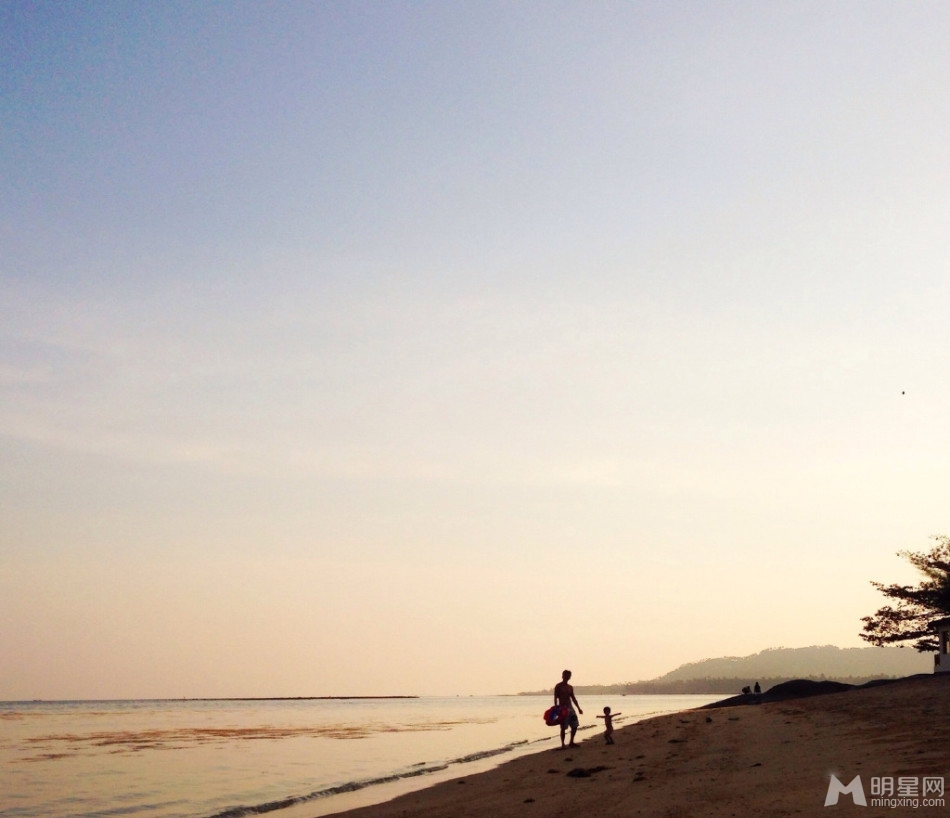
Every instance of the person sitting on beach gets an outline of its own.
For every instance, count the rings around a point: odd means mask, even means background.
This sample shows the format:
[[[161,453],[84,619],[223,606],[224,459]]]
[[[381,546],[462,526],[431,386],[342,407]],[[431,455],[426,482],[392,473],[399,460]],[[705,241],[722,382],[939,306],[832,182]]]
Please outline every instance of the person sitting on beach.
[[[569,683],[572,674],[570,670],[564,670],[562,674],[562,681],[554,687],[554,705],[568,707],[569,713],[568,718],[561,725],[561,747],[565,746],[566,729],[570,727],[570,746],[575,746],[574,738],[579,725],[578,713],[583,714],[574,694],[573,688]],[[573,705],[577,705],[577,711],[575,712]]]
[[[603,711],[604,715],[596,717],[605,719],[605,740],[606,744],[611,745],[615,744],[613,737],[613,717],[623,715],[620,713],[612,714],[610,706],[604,706]]]

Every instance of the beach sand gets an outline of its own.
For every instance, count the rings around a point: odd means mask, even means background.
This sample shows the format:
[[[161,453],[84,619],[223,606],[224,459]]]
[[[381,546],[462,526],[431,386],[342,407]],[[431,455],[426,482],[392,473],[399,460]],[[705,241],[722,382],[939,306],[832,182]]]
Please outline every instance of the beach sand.
[[[614,746],[604,744],[602,733],[590,734],[574,748],[554,749],[516,759],[490,771],[444,782],[385,803],[341,813],[348,818],[545,818],[595,816],[742,818],[749,816],[830,816],[836,812],[863,815],[949,815],[947,806],[924,806],[921,791],[919,808],[872,806],[871,777],[893,776],[896,788],[898,777],[945,777],[950,790],[950,674],[912,678],[870,688],[754,705],[695,710],[655,718],[616,729]],[[857,807],[848,793],[840,796],[836,807],[823,807],[832,773],[845,785],[860,774],[869,807]],[[950,791],[941,797],[950,805]]]

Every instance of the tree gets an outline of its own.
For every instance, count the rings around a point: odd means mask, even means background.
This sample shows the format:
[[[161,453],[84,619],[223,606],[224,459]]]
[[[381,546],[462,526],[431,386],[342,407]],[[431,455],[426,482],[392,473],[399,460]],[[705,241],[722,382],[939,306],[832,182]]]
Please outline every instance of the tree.
[[[876,646],[915,640],[913,647],[919,651],[936,651],[938,647],[936,636],[932,629],[932,622],[950,616],[950,536],[934,536],[935,546],[928,552],[900,551],[897,555],[905,558],[924,575],[925,579],[915,586],[893,584],[888,586],[872,581],[873,586],[888,598],[896,601],[895,605],[887,605],[879,609],[874,615],[862,618],[864,626],[861,638]]]

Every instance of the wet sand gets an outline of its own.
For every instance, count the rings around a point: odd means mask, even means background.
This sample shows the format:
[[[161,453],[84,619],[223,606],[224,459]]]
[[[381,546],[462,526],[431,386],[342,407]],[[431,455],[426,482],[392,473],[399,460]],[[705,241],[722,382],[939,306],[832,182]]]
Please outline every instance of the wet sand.
[[[613,816],[739,818],[756,815],[828,816],[834,813],[823,805],[832,773],[845,784],[860,774],[869,807],[854,807],[850,794],[841,795],[836,810],[864,816],[947,815],[947,806],[925,806],[921,792],[919,808],[872,806],[871,777],[944,777],[950,790],[950,674],[912,678],[871,688],[743,706],[695,710],[656,718],[616,729],[614,746],[604,744],[602,733],[586,733],[576,748],[548,750],[512,761],[484,773],[444,782],[385,803],[340,813],[348,818],[481,818]],[[950,805],[950,791],[941,797]]]

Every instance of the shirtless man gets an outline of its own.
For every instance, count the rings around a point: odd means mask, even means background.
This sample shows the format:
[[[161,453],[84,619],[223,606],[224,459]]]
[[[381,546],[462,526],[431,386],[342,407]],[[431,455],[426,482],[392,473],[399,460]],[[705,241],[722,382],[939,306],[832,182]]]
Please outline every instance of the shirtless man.
[[[578,713],[583,714],[583,710],[580,707],[575,697],[573,688],[569,682],[572,674],[570,670],[564,670],[562,674],[562,681],[554,687],[554,704],[560,706],[566,706],[569,710],[569,715],[567,720],[561,724],[561,747],[565,746],[566,729],[570,727],[570,746],[575,746],[574,738],[579,725]],[[573,705],[577,705],[577,711],[575,712]]]

